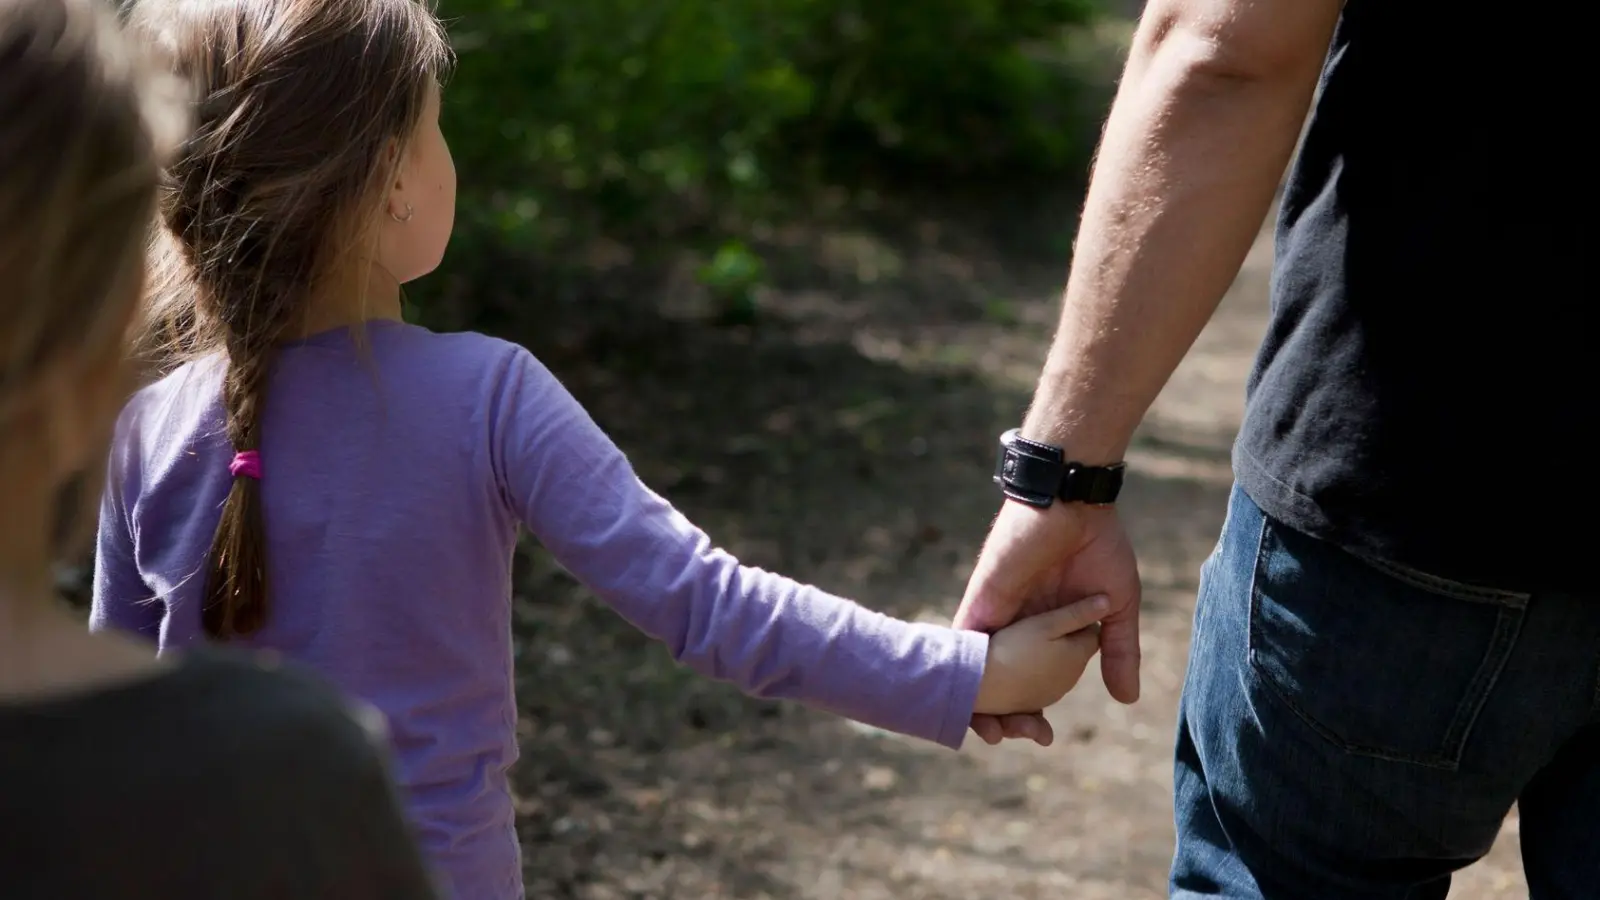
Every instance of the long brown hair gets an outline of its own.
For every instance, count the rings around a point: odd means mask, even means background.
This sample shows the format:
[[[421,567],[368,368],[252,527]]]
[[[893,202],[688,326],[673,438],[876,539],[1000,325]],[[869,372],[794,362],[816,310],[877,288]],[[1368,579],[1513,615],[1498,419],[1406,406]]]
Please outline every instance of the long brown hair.
[[[173,78],[161,72],[123,36],[109,7],[96,0],[9,0],[0,6],[0,276],[0,439],[30,437],[8,417],[29,401],[37,378],[77,354],[85,360],[119,357],[144,268],[141,250],[155,203],[160,167],[184,133],[183,98]]]
[[[161,229],[152,248],[149,327],[140,346],[172,360],[225,352],[227,367],[222,389],[227,434],[236,452],[260,450],[262,413],[275,348],[300,323],[308,297],[357,251],[383,208],[407,139],[416,131],[430,88],[443,78],[452,60],[447,38],[432,12],[416,0],[138,0],[131,13],[131,25],[156,42],[197,90],[197,130],[169,168],[161,202]],[[203,614],[206,633],[222,639],[253,633],[264,624],[269,599],[261,485],[251,477],[236,477],[229,490],[210,553]]]

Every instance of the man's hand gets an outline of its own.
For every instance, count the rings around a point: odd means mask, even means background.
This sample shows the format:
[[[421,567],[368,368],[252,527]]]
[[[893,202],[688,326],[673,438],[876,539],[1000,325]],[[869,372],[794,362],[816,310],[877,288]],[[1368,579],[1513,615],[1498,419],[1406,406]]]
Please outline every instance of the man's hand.
[[[1092,595],[1105,594],[1111,601],[1100,630],[1102,676],[1111,695],[1125,704],[1138,699],[1140,652],[1138,633],[1140,582],[1133,551],[1114,509],[1057,502],[1045,511],[1007,500],[992,527],[953,624],[958,628],[992,632],[1024,617],[1063,607]],[[973,715],[972,729],[990,745],[1006,737],[1027,737],[1044,746],[1053,742],[1053,730],[1042,714],[1003,716]]]

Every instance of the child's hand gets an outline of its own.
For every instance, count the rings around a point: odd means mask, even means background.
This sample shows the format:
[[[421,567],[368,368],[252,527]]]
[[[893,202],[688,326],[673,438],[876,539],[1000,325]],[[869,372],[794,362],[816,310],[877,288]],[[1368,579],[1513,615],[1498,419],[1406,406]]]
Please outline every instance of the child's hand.
[[[1055,703],[1073,688],[1098,650],[1099,628],[1095,621],[1110,608],[1106,596],[1095,596],[1074,604],[1020,620],[991,635],[986,665],[974,709],[975,713],[997,715],[1037,712]]]

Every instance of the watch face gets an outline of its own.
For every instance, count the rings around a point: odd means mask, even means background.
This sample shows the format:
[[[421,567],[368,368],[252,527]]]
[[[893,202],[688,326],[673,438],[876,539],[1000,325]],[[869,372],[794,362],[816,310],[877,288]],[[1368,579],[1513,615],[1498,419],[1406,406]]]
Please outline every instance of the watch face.
[[[1113,503],[1120,493],[1125,469],[1124,463],[1093,467],[1070,462],[1061,448],[1020,438],[1020,429],[1010,429],[1002,434],[994,480],[1008,497],[1038,507],[1048,507],[1055,499],[1101,505]]]

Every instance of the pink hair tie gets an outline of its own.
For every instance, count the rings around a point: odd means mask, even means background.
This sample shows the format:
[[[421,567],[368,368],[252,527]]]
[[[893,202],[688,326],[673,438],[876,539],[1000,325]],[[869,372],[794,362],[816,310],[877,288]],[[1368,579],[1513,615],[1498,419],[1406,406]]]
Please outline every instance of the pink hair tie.
[[[262,469],[259,451],[237,451],[230,464],[229,469],[230,475],[234,477],[244,476],[259,481],[262,476]]]

